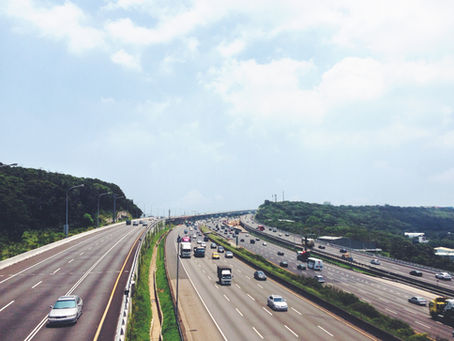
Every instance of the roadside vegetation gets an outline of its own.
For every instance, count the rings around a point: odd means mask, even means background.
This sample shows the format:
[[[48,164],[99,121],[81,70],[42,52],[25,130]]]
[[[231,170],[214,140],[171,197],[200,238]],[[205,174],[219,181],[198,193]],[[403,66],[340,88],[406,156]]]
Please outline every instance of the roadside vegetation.
[[[310,294],[343,310],[355,316],[360,319],[369,323],[403,340],[413,341],[418,340],[430,340],[426,334],[416,334],[408,324],[400,320],[389,317],[379,312],[370,304],[360,301],[358,297],[354,295],[332,287],[328,285],[322,285],[312,278],[302,276],[298,276],[273,264],[260,255],[256,255],[241,247],[237,248],[232,246],[220,237],[210,233],[209,235],[211,240],[231,251],[239,258],[264,271],[297,288],[303,292]]]
[[[383,249],[383,254],[395,258],[433,267],[454,271],[454,262],[444,257],[435,256],[433,247],[442,246],[454,248],[454,235],[451,231],[454,224],[454,208],[426,207],[368,206],[339,206],[314,204],[303,202],[277,202],[265,201],[257,211],[256,218],[259,222],[291,232],[315,237],[323,235],[341,236],[364,243],[370,247],[377,247]],[[430,242],[426,244],[413,243],[409,238],[404,236],[404,232],[424,232]]]
[[[168,280],[165,269],[164,247],[165,239],[164,237],[158,247],[157,258],[157,263],[156,265],[157,269],[156,278],[159,301],[163,315],[162,334],[164,340],[169,341],[180,341],[180,336],[178,326],[176,320],[174,306],[171,295]]]

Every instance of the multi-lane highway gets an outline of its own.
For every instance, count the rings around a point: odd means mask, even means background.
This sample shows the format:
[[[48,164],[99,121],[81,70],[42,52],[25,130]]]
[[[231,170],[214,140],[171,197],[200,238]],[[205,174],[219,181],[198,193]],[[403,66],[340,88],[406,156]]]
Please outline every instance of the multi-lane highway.
[[[79,340],[84,341],[97,339],[102,340],[113,340],[114,336],[124,288],[130,266],[127,262],[132,260],[132,248],[145,228],[128,226],[122,223],[85,236],[13,265],[0,270],[0,337],[1,341],[32,340]],[[46,325],[49,308],[60,295],[77,294],[83,298],[83,313],[77,324],[51,328]]]
[[[261,239],[254,244],[250,244],[250,239],[256,239],[256,237],[250,235],[246,237],[247,233],[241,233],[239,237],[239,245],[251,251],[264,257],[277,265],[283,260],[288,261],[288,270],[301,275],[311,277],[322,273],[327,283],[346,291],[354,294],[362,300],[371,304],[377,309],[389,316],[398,318],[408,323],[418,332],[424,332],[433,336],[447,338],[452,336],[452,328],[431,319],[427,307],[414,305],[408,302],[408,298],[415,296],[421,296],[429,300],[438,295],[405,285],[384,279],[366,275],[330,264],[325,261],[324,268],[321,272],[310,270],[298,270],[297,265],[302,262],[296,261],[296,253],[294,252],[269,242],[268,241],[266,247]],[[219,224],[216,222],[207,222],[207,226],[213,229]],[[283,256],[278,255],[278,252],[284,252]],[[222,232],[221,235],[226,236]]]
[[[226,259],[223,253],[220,260],[211,259],[212,251],[208,244],[206,256],[202,258],[181,259],[182,278],[188,278],[193,283],[194,295],[199,295],[212,319],[212,325],[217,326],[217,332],[213,335],[225,340],[260,340],[264,339],[275,340],[366,340],[374,338],[327,311],[315,305],[311,302],[295,294],[272,280],[258,281],[253,278],[254,269],[235,259]],[[176,247],[177,234],[183,235],[183,228],[179,227],[170,233],[167,240],[166,255],[166,263],[176,262],[177,245]],[[220,286],[217,282],[216,268],[217,264],[229,264],[233,270],[233,282],[231,286]],[[287,299],[289,308],[287,312],[274,312],[266,304],[267,297],[272,294],[280,295]],[[175,273],[169,275],[174,279]]]

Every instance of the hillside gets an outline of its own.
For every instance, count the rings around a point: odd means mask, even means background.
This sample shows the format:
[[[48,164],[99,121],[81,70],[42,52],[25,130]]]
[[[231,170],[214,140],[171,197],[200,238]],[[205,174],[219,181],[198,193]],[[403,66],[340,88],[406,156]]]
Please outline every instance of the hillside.
[[[276,202],[267,201],[259,207],[256,216],[257,221],[290,231],[315,236],[323,235],[342,236],[366,242],[371,242],[391,256],[396,258],[413,261],[421,264],[434,265],[448,269],[454,270],[454,263],[433,255],[433,247],[442,246],[454,248],[454,207],[423,207],[373,206],[340,206],[313,204],[304,202]],[[410,240],[403,236],[403,232],[424,232],[430,240],[428,245],[413,244]]]
[[[69,191],[69,221],[70,229],[77,228],[84,228],[96,225],[97,204],[99,194],[109,192],[114,193],[118,196],[125,196],[120,187],[112,183],[108,183],[98,179],[80,178],[69,175],[54,173],[36,169],[17,167],[2,167],[0,173],[0,243],[17,242],[22,239],[24,232],[39,231],[43,230],[61,232],[65,223],[65,203],[66,191],[73,186],[84,183],[84,187]],[[116,200],[116,211],[128,211],[132,217],[139,217],[143,212],[129,199],[122,198]],[[100,212],[105,216],[112,216],[113,206],[112,196],[107,195],[100,198]]]

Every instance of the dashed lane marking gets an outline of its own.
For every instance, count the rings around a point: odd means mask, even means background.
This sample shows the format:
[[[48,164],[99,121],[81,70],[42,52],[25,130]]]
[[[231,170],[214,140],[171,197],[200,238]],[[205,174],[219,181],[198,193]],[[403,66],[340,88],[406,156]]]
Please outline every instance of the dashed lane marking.
[[[283,326],[288,330],[297,338],[298,338],[298,334],[297,334],[286,325]]]
[[[32,285],[32,289],[33,289],[42,283],[42,281],[40,281],[33,286]]]
[[[252,327],[252,328],[257,334],[261,339],[265,339],[264,338],[258,331],[255,327]]]
[[[322,330],[326,333],[332,337],[334,335],[332,334],[323,328],[324,327],[318,326],[318,328]]]

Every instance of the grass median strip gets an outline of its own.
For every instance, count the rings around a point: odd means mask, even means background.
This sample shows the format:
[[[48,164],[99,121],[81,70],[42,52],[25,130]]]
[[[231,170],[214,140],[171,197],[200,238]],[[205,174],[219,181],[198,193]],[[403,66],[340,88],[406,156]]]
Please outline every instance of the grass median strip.
[[[219,245],[223,245],[225,249],[233,252],[237,257],[242,259],[272,275],[304,292],[314,296],[321,300],[330,304],[381,330],[393,335],[397,338],[410,341],[421,340],[430,340],[426,334],[416,334],[412,328],[406,323],[400,320],[390,317],[379,312],[371,305],[362,301],[356,296],[328,285],[323,286],[312,278],[296,275],[275,265],[267,260],[263,257],[255,254],[241,247],[238,248],[231,245],[221,237],[209,232],[209,230],[204,228],[203,231],[210,234],[210,238]]]

